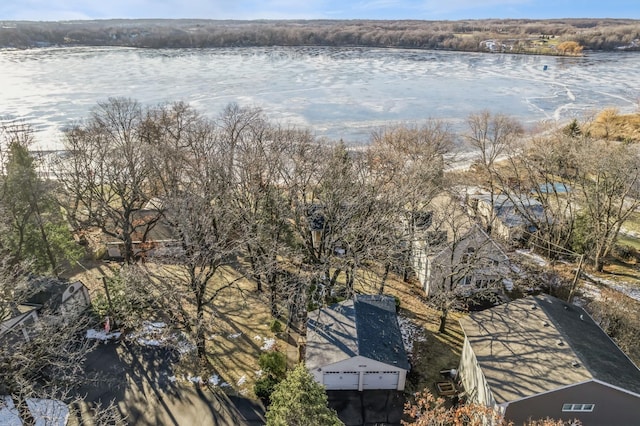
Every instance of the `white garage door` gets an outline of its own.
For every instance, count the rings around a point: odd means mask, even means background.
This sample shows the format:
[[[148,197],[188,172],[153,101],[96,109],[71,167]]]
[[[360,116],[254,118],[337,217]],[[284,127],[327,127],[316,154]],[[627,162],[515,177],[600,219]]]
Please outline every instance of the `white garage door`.
[[[399,371],[382,371],[380,372],[365,372],[363,380],[363,390],[380,389],[397,389],[399,378]]]
[[[323,372],[323,383],[327,390],[358,390],[359,386],[359,372]]]

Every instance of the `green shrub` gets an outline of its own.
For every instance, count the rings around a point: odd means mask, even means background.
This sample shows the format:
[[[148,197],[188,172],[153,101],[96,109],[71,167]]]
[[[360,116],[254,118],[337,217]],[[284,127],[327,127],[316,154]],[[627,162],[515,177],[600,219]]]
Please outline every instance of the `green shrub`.
[[[262,371],[262,375],[256,382],[254,386],[254,392],[257,397],[269,403],[271,394],[274,390],[276,385],[282,381],[286,376],[286,357],[283,353],[275,351],[269,351],[261,354],[258,361],[260,367]]]
[[[397,296],[394,295],[395,304],[396,312],[400,312],[399,311],[401,304],[401,299]]]
[[[263,376],[256,380],[254,387],[254,392],[257,397],[269,403],[270,397],[279,381],[269,376]]]
[[[619,259],[627,261],[631,260],[636,259],[638,255],[638,251],[633,247],[629,245],[623,244],[615,244],[613,251],[614,256],[618,257]]]
[[[272,319],[269,325],[270,330],[274,333],[278,333],[282,332],[283,328],[282,323],[276,319]]]
[[[265,352],[261,354],[258,361],[259,365],[265,376],[269,376],[277,380],[278,382],[283,379],[286,375],[286,357],[283,353],[275,351],[271,351],[269,352]]]
[[[101,246],[96,248],[91,252],[91,258],[94,260],[101,260],[105,258],[107,254],[107,247],[105,246]]]

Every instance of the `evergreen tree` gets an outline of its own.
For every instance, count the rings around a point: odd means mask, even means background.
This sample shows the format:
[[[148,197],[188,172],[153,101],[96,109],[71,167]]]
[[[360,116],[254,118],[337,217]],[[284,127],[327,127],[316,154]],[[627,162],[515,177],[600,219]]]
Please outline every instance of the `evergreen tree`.
[[[2,167],[0,205],[5,221],[4,225],[6,230],[2,235],[1,244],[16,261],[27,261],[32,264],[33,273],[49,272],[58,273],[62,263],[81,257],[83,250],[74,241],[54,195],[52,182],[41,180],[37,173],[36,160],[28,149],[31,142],[31,131],[29,127],[3,128],[1,142],[6,148],[1,155]]]
[[[335,411],[327,407],[327,396],[323,387],[314,380],[303,364],[299,364],[295,369],[290,372],[284,380],[277,385],[271,396],[271,404],[267,412],[267,426],[302,426],[313,425],[318,426],[343,425]]]

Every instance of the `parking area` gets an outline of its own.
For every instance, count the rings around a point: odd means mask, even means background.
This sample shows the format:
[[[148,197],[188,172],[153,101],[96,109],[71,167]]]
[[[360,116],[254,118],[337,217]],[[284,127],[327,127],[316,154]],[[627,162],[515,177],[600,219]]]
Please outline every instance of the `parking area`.
[[[87,383],[79,391],[82,396],[86,396],[84,402],[75,411],[76,417],[70,419],[69,425],[91,424],[85,417],[91,406],[98,403],[106,404],[113,400],[128,423],[143,426],[159,425],[190,426],[204,425],[229,426],[255,426],[264,424],[264,409],[259,402],[238,396],[228,395],[219,388],[214,389],[190,383],[182,383],[175,380],[172,366],[178,360],[175,352],[159,347],[145,347],[126,342],[101,344],[89,354],[85,367],[87,377],[95,377],[95,380]]]
[[[371,390],[369,391],[327,391],[329,406],[336,410],[340,419],[347,426],[399,426],[402,416],[405,399],[402,392],[386,390]]]

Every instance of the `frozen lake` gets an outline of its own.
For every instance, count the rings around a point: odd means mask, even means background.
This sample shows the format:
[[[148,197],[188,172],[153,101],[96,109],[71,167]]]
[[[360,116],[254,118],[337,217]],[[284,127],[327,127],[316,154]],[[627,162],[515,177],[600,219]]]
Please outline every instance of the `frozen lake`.
[[[36,128],[37,148],[60,148],[60,130],[86,117],[97,102],[112,97],[123,96],[135,99],[146,105],[179,100],[188,102],[202,113],[213,118],[230,102],[262,108],[271,119],[281,123],[309,128],[318,135],[355,144],[366,143],[372,130],[388,124],[435,118],[451,123],[454,129],[460,129],[468,114],[485,109],[513,115],[530,128],[545,120],[564,121],[573,117],[583,117],[610,106],[626,111],[637,110],[640,97],[640,53],[595,53],[579,58],[386,49],[344,48],[268,48],[148,50],[144,49],[79,47],[0,51],[0,119],[21,120]]]

